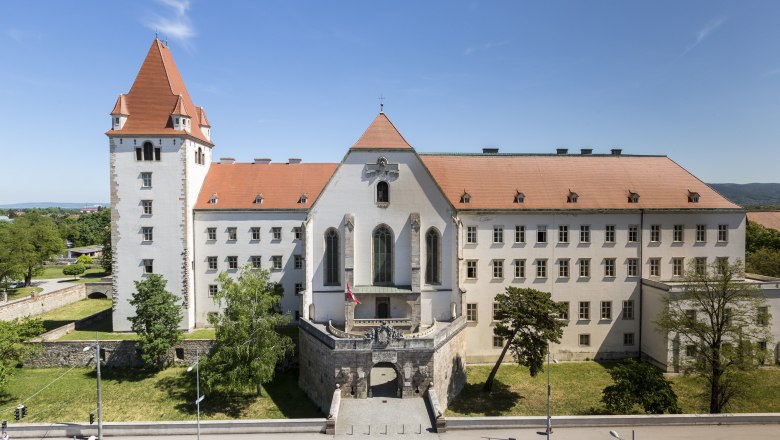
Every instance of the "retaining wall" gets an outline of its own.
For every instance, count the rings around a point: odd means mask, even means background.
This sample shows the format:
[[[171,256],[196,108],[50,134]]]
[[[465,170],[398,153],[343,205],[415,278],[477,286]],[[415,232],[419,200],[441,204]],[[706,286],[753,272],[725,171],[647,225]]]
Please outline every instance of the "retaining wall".
[[[101,282],[95,283],[85,283],[75,285],[51,292],[43,294],[33,294],[26,297],[0,304],[0,321],[8,321],[32,315],[37,315],[78,301],[85,298],[94,293],[101,293],[111,298],[111,283]]]

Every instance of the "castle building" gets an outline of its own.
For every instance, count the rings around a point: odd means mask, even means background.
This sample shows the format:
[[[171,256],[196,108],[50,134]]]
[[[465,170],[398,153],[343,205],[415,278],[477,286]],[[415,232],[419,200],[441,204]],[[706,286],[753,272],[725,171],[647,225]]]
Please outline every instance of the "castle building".
[[[307,163],[297,158],[281,164],[260,158],[245,164],[226,157],[214,162],[210,125],[203,109],[194,105],[167,46],[155,39],[129,92],[117,98],[109,131],[114,273],[114,330],[130,330],[132,284],[151,273],[163,274],[169,290],[181,297],[185,329],[206,326],[208,314],[218,310],[211,296],[220,288],[215,279],[220,272],[236,273],[244,264],[266,269],[285,288],[281,307],[300,327],[301,385],[324,408],[337,384],[345,395],[371,396],[373,367],[388,364],[397,374],[397,396],[412,396],[433,387],[443,405],[464,385],[464,363],[495,361],[503,343],[493,336],[494,296],[512,285],[551,292],[553,299],[567,304],[565,336],[551,348],[554,357],[564,360],[621,358],[655,350],[659,338],[647,335],[649,317],[642,313],[643,289],[680,280],[685,266],[745,257],[745,212],[666,156],[629,155],[616,148],[602,155],[586,148],[573,154],[562,148],[551,154],[506,154],[490,148],[474,154],[419,153],[381,111],[338,163]],[[344,295],[348,290],[360,303]]]

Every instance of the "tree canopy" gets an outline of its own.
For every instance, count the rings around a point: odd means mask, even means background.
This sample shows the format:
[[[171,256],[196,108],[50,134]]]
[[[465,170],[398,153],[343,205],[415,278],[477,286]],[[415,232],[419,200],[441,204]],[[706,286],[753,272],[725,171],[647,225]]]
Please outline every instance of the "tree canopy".
[[[24,268],[24,278],[26,286],[30,286],[32,276],[42,269],[44,263],[56,255],[62,252],[64,245],[53,220],[35,213],[27,213],[16,218],[11,227],[13,246],[20,263]]]
[[[607,410],[613,414],[631,414],[638,407],[649,414],[680,413],[680,409],[677,403],[677,397],[672,388],[672,383],[664,377],[662,371],[650,364],[632,359],[628,359],[614,366],[609,373],[614,383],[606,387],[603,391],[602,401],[606,404]]]
[[[269,271],[256,269],[247,266],[242,268],[235,279],[225,272],[221,273],[217,280],[220,287],[214,298],[222,311],[209,316],[209,322],[215,326],[215,345],[205,360],[201,371],[207,386],[211,388],[219,387],[233,391],[255,388],[259,395],[261,391],[261,384],[269,382],[273,379],[277,363],[293,353],[294,345],[290,338],[277,332],[278,327],[286,325],[290,322],[290,316],[278,313],[281,294],[275,283],[269,283]]]
[[[0,321],[0,389],[2,389],[15,368],[19,366],[27,355],[36,349],[36,346],[23,343],[26,341],[41,334],[45,331],[42,321],[39,319],[29,319],[22,321],[18,320],[10,321]]]
[[[182,332],[180,325],[182,318],[178,297],[165,289],[166,281],[160,274],[151,274],[144,280],[135,282],[136,290],[129,302],[135,307],[136,315],[129,318],[132,330],[138,334],[142,359],[147,365],[161,368],[166,365],[171,348],[182,340]]]

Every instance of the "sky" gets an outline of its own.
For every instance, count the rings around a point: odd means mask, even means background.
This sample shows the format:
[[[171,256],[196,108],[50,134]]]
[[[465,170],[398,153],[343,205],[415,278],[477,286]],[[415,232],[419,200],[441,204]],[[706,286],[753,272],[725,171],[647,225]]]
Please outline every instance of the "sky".
[[[291,156],[310,162],[338,162],[376,116],[383,95],[386,114],[418,152],[479,152],[484,147],[498,147],[502,153],[552,153],[557,148],[593,148],[597,154],[621,147],[626,154],[665,154],[703,180],[712,183],[780,182],[777,170],[780,159],[780,2],[774,1],[423,1],[207,1],[203,0],[59,1],[0,1],[0,189],[0,204],[31,202],[109,202],[109,114],[119,94],[128,92],[156,33],[167,40],[194,103],[206,109],[215,145],[214,157],[232,157],[245,162],[261,156],[284,162]]]

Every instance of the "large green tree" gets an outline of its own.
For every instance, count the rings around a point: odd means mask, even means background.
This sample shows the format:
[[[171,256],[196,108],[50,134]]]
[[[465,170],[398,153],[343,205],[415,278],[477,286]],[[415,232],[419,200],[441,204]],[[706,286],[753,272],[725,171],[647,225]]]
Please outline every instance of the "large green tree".
[[[21,365],[27,355],[36,350],[36,346],[29,344],[25,344],[26,341],[41,334],[45,331],[42,321],[38,319],[30,319],[28,320],[0,321],[0,389],[2,389],[15,368]]]
[[[136,315],[129,318],[132,330],[138,334],[142,359],[147,365],[159,368],[164,367],[168,363],[170,349],[182,340],[182,332],[180,325],[182,318],[180,306],[177,297],[165,289],[166,281],[160,274],[151,274],[145,280],[135,282],[136,289],[129,302],[135,309]]]
[[[232,391],[236,391],[254,388],[260,396],[261,385],[272,380],[278,363],[294,352],[294,344],[290,338],[277,332],[278,328],[291,322],[289,316],[278,313],[281,295],[274,283],[269,283],[269,271],[256,269],[246,266],[240,270],[236,279],[225,273],[221,273],[217,279],[220,287],[214,298],[222,312],[210,315],[209,322],[215,326],[215,345],[207,357],[201,370],[208,387],[213,388],[217,387]]]
[[[498,305],[494,314],[495,325],[494,330],[494,335],[502,338],[506,343],[484,386],[485,391],[491,391],[496,374],[507,352],[511,350],[512,355],[518,364],[529,367],[531,377],[542,371],[549,343],[559,343],[563,332],[563,322],[557,318],[565,310],[563,305],[552,300],[550,293],[528,288],[519,288],[510,286],[502,293],[496,295],[495,300]]]
[[[15,245],[15,250],[18,254],[19,259],[25,270],[24,276],[25,286],[30,286],[33,275],[42,270],[44,263],[64,250],[64,245],[53,220],[36,213],[27,213],[15,219],[11,228]]]
[[[674,413],[680,413],[676,395],[672,388],[672,383],[665,378],[661,370],[650,364],[632,359],[628,359],[612,367],[609,371],[613,384],[606,387],[603,391],[602,400],[605,404],[608,411],[614,414],[632,414],[638,406],[645,412],[653,414]]]
[[[102,254],[100,258],[100,264],[103,269],[106,273],[111,273],[113,269],[113,256],[112,241],[111,230],[110,225],[103,231],[102,242],[103,247]],[[103,212],[111,212],[108,209]]]
[[[17,243],[13,234],[12,225],[6,222],[0,222],[0,290],[5,289],[10,281],[17,279],[23,275],[25,271],[25,267],[18,252]]]
[[[94,213],[88,213],[72,215],[62,218],[58,225],[61,236],[72,243],[76,247],[83,246],[101,244],[106,230],[110,228],[110,209],[104,209]]]
[[[681,366],[685,372],[699,375],[707,381],[709,389],[710,413],[721,413],[732,398],[743,390],[742,383],[746,372],[757,367],[765,357],[765,346],[771,339],[769,314],[766,300],[760,290],[745,281],[741,260],[732,264],[715,263],[702,270],[692,264],[685,273],[683,292],[667,294],[666,305],[656,321],[660,332],[674,339],[680,348]]]

